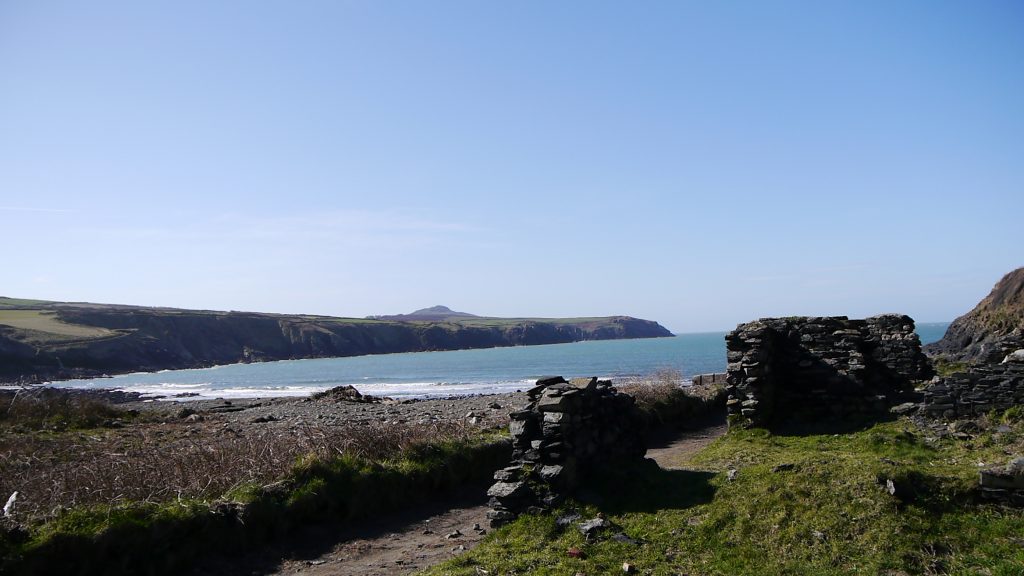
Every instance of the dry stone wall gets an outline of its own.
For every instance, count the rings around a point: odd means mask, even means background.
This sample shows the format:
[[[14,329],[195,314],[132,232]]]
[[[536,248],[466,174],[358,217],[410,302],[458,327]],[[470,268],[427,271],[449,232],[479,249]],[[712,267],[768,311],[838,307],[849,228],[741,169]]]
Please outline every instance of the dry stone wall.
[[[953,374],[940,380],[926,388],[921,408],[923,415],[950,420],[980,416],[992,410],[1005,410],[1014,406],[1024,405],[1024,353],[1015,358],[1012,354],[1001,364],[972,366],[968,371]]]
[[[924,355],[911,318],[903,315],[883,315],[861,320],[852,320],[844,316],[769,318],[741,325],[726,336],[728,360],[727,403],[730,425],[769,427],[779,425],[853,421],[860,420],[885,411],[889,406],[912,392],[914,383],[931,377],[931,366]]]
[[[727,373],[710,373],[708,374],[693,375],[692,380],[692,385],[697,386],[719,384],[726,384],[727,380]]]
[[[510,466],[497,471],[494,476],[495,482],[488,491],[490,509],[488,516],[493,527],[507,522],[521,513],[548,509],[556,505],[583,482],[588,474],[595,473],[608,464],[642,460],[646,452],[642,436],[642,422],[634,406],[633,398],[616,390],[609,381],[600,381],[596,378],[580,378],[567,381],[561,377],[539,379],[536,386],[527,392],[531,402],[521,410],[511,413],[510,429],[513,441],[513,460]]]
[[[979,471],[979,495],[985,499],[994,500],[1019,506],[1024,506],[1024,457],[1015,457],[1006,466]]]

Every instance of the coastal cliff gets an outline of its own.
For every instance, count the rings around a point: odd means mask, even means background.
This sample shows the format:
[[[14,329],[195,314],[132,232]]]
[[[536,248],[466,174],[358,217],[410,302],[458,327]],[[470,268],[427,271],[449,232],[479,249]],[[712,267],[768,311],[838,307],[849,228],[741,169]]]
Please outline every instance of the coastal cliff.
[[[204,311],[107,305],[29,301],[0,298],[0,382],[36,381],[141,371],[203,367],[221,364],[307,358],[337,357],[387,353],[448,350],[562,343],[590,340],[663,337],[673,335],[656,322],[624,316],[568,319],[488,318],[459,313],[422,320],[407,314],[402,320],[342,318],[320,316]]]
[[[1024,346],[1024,268],[1019,268],[1003,276],[993,289],[974,309],[952,322],[941,340],[925,346],[925,352],[934,355],[940,355],[954,361],[983,362],[999,362],[1009,353]]]

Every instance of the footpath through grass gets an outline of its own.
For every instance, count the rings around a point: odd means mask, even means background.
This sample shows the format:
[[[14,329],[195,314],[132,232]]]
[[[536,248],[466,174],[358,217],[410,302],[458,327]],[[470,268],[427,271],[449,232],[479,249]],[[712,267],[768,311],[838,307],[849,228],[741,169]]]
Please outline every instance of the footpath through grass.
[[[810,575],[853,574],[888,575],[937,574],[1018,576],[1024,573],[1024,512],[976,501],[974,490],[980,464],[1004,464],[1012,453],[1021,454],[1023,427],[1017,422],[999,432],[995,422],[970,439],[937,438],[905,419],[842,435],[779,436],[760,430],[731,432],[690,459],[689,470],[663,470],[651,464],[603,478],[594,493],[550,515],[526,516],[492,534],[485,542],[468,554],[426,571],[426,575],[622,574],[624,561],[634,566],[637,574],[670,575]],[[555,520],[575,511],[584,520],[603,512],[615,527],[588,542],[573,523],[563,527]]]

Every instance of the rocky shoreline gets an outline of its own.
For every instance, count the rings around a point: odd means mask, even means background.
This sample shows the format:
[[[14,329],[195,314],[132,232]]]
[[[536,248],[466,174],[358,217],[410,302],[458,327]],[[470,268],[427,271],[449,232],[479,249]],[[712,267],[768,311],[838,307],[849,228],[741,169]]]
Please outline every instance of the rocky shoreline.
[[[305,397],[222,399],[175,397],[147,397],[138,393],[112,389],[69,389],[44,387],[0,390],[0,400],[5,400],[17,394],[33,394],[48,390],[58,391],[72,398],[109,403],[122,410],[172,422],[179,419],[184,424],[215,422],[232,425],[268,425],[275,428],[316,424],[322,426],[363,423],[390,424],[456,422],[476,427],[487,428],[507,425],[509,413],[526,404],[528,400],[525,392],[484,395],[453,396],[444,398],[395,400],[388,398],[360,395],[354,388],[343,386]]]

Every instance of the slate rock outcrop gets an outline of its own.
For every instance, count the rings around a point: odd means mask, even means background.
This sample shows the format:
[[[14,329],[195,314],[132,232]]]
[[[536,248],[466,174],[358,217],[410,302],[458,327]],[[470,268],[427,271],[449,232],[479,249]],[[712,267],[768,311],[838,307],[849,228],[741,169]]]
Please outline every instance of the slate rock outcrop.
[[[951,360],[986,363],[998,363],[1009,351],[1024,348],[1024,268],[1018,268],[1004,276],[986,297],[979,302],[973,310],[953,321],[941,340],[925,346],[927,354],[943,356]]]
[[[569,494],[585,482],[587,475],[598,472],[603,467],[619,463],[643,460],[646,450],[642,436],[643,424],[631,396],[618,392],[609,381],[602,381],[595,378],[577,378],[568,381],[561,377],[549,377],[538,380],[536,386],[528,392],[529,404],[522,409],[511,413],[510,430],[513,442],[513,457],[511,465],[494,473],[495,482],[488,491],[490,510],[487,515],[493,526],[498,526],[525,512],[540,511],[556,506]]]
[[[854,321],[844,316],[768,318],[741,325],[726,336],[728,365],[727,388],[727,408],[731,426],[771,427],[781,425],[862,420],[885,412],[890,406],[912,395],[914,384],[932,377],[932,367],[922,352],[919,338],[914,331],[914,321],[906,315],[887,314]]]

